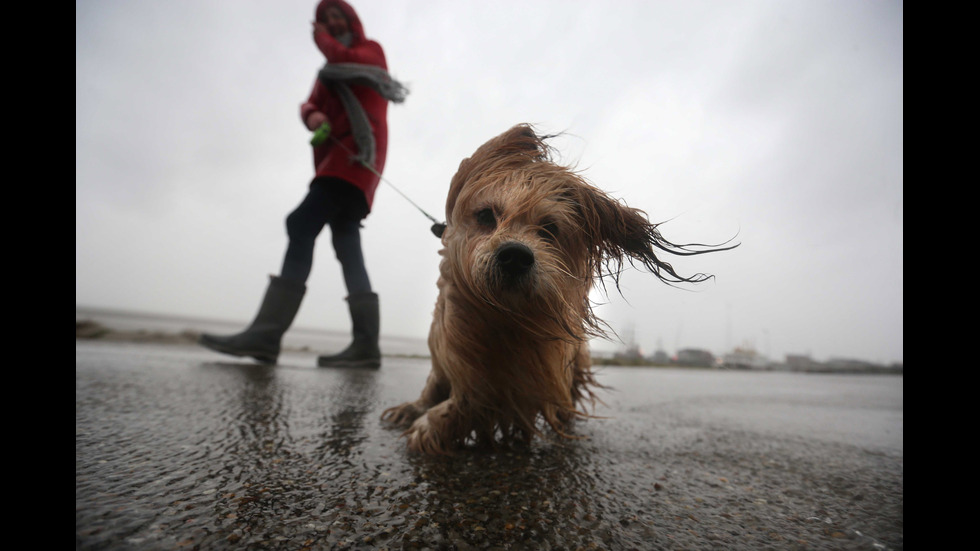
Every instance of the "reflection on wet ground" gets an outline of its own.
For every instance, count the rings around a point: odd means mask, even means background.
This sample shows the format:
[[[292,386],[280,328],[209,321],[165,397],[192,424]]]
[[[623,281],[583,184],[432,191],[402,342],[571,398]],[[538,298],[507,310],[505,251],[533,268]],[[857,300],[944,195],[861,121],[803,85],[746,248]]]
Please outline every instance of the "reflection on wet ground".
[[[673,402],[654,387],[675,373],[608,369],[603,380],[619,389],[597,413],[614,418],[581,423],[576,431],[586,439],[566,442],[538,441],[528,448],[492,454],[465,453],[448,459],[408,455],[398,432],[379,423],[381,410],[418,394],[428,369],[423,360],[387,359],[381,371],[316,370],[308,357],[287,358],[284,366],[274,367],[228,362],[191,348],[76,343],[76,549],[604,549],[763,548],[902,549],[903,465],[902,446],[856,446],[848,437],[815,439],[768,429],[761,431],[704,417],[700,395]],[[895,388],[882,390],[869,414],[895,413]],[[901,433],[901,384],[898,380],[898,429]],[[804,395],[813,408],[813,377]],[[829,409],[851,411],[832,400]],[[764,397],[755,380],[746,384]],[[785,405],[787,393],[774,392]]]

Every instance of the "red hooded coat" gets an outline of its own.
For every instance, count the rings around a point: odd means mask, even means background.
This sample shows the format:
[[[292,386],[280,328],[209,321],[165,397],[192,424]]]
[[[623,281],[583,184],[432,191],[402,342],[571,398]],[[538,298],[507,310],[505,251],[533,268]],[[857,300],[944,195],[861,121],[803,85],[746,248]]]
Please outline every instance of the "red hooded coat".
[[[331,137],[340,141],[347,150],[339,146],[333,139],[329,139],[313,150],[316,177],[336,177],[351,183],[363,192],[370,212],[379,177],[357,162],[352,162],[352,153],[358,152],[348,116],[338,95],[317,79],[308,100],[301,107],[301,116],[304,124],[311,113],[319,111],[325,115],[331,126]],[[373,65],[387,70],[385,55],[380,44],[365,37],[362,24],[353,8],[342,0],[322,0],[316,8],[316,21],[326,21],[324,14],[328,7],[336,5],[347,18],[352,36],[350,47],[344,46],[325,31],[315,32],[314,42],[330,63],[355,63]],[[374,167],[378,174],[382,173],[386,159],[387,141],[387,100],[369,86],[351,85],[350,89],[362,106],[371,124],[376,146],[376,157]]]

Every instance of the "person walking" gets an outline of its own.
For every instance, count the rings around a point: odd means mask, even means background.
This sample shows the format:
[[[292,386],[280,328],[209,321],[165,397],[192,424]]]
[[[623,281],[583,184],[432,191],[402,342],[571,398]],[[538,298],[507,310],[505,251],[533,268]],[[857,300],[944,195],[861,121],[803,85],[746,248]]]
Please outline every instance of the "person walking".
[[[387,106],[389,101],[403,102],[408,91],[388,74],[385,53],[378,42],[366,38],[362,24],[355,10],[344,0],[322,0],[317,4],[313,26],[313,41],[328,61],[319,73],[309,97],[300,107],[300,116],[307,129],[330,135],[312,148],[315,174],[304,199],[286,218],[288,244],[279,276],[271,276],[263,300],[252,323],[243,332],[225,336],[201,334],[200,345],[222,353],[253,358],[262,363],[276,363],[280,352],[282,336],[292,324],[305,294],[307,280],[311,272],[315,242],[324,226],[330,226],[333,247],[341,268],[348,295],[346,301],[352,324],[352,343],[338,354],[319,356],[317,362],[320,367],[380,367],[381,355],[379,344],[380,320],[379,297],[372,289],[365,265],[360,240],[360,223],[371,211],[376,190],[384,168],[387,150]]]

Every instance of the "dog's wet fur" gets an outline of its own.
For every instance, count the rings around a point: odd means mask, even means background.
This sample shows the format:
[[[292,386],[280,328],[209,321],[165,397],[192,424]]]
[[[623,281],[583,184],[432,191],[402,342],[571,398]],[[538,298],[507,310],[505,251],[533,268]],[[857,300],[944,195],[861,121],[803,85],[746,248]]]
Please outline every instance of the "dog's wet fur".
[[[712,277],[701,273],[683,278],[657,254],[693,255],[737,247],[676,245],[666,240],[642,211],[624,205],[588,183],[575,172],[552,161],[552,150],[530,125],[521,124],[488,141],[461,163],[451,183],[446,206],[447,225],[443,231],[438,296],[429,338],[433,367],[419,399],[386,410],[381,418],[405,427],[410,450],[431,454],[450,454],[464,447],[492,448],[516,442],[528,442],[548,427],[562,437],[571,437],[567,427],[574,418],[588,416],[597,399],[587,339],[605,334],[603,322],[594,315],[589,297],[590,288],[607,276],[617,281],[624,262],[642,266],[667,283],[700,282]]]

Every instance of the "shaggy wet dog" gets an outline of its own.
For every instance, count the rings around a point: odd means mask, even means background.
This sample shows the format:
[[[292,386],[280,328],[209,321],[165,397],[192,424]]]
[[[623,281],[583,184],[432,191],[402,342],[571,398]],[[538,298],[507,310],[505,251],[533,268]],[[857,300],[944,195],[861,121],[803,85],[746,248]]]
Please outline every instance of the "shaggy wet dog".
[[[682,278],[656,251],[683,255],[698,254],[724,248],[693,248],[668,242],[641,211],[627,207],[589,184],[574,172],[553,162],[547,141],[527,125],[518,125],[482,145],[471,157],[463,160],[452,180],[446,206],[447,226],[443,231],[438,296],[428,342],[432,358],[432,369],[419,399],[385,410],[382,419],[405,426],[409,449],[430,454],[450,453],[465,446],[492,447],[517,441],[528,442],[546,426],[567,437],[567,424],[597,402],[587,339],[604,333],[602,323],[593,313],[588,292],[606,274],[616,279],[624,262],[639,263],[665,282],[700,282],[710,277],[702,274]]]

